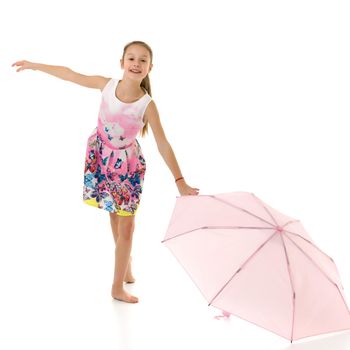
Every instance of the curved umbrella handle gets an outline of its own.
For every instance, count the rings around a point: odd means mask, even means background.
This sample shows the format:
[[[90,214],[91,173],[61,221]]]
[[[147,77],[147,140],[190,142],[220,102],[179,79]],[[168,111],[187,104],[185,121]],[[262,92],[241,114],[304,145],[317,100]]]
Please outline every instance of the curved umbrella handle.
[[[229,312],[222,310],[222,315],[218,315],[214,317],[215,319],[220,320],[218,319],[223,318],[227,319],[231,317],[230,316],[231,314]]]

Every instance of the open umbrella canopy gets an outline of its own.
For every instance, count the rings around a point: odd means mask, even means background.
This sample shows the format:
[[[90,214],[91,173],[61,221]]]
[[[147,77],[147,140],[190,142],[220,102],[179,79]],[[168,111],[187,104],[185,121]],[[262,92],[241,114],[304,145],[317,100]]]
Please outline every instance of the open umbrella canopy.
[[[190,276],[210,305],[258,325],[292,341],[313,335],[350,329],[350,313],[346,303],[341,281],[334,261],[317,247],[300,222],[275,210],[251,193],[243,192],[234,192],[214,195],[187,196],[177,197],[175,207],[163,241]]]

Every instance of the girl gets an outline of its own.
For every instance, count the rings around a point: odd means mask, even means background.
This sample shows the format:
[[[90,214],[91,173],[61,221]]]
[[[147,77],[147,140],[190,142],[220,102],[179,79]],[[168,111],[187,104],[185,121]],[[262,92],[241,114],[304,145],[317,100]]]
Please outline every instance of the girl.
[[[138,298],[127,293],[123,287],[123,283],[133,283],[134,279],[131,270],[131,253],[135,214],[140,203],[144,177],[146,168],[146,163],[136,136],[139,131],[144,136],[150,123],[160,153],[175,179],[180,195],[198,195],[199,189],[190,187],[184,179],[171,146],[167,140],[162,127],[156,105],[151,96],[149,73],[152,68],[152,50],[147,44],[141,41],[132,41],[125,46],[120,62],[123,73],[122,80],[100,76],[88,76],[77,73],[66,67],[41,64],[23,60],[16,62],[11,66],[19,66],[17,72],[27,69],[38,70],[60,78],[86,87],[100,89],[102,96],[97,126],[87,140],[87,145],[84,174],[83,199],[85,203],[108,211],[115,244],[115,259],[114,278],[111,293],[113,298],[124,302],[137,303]]]

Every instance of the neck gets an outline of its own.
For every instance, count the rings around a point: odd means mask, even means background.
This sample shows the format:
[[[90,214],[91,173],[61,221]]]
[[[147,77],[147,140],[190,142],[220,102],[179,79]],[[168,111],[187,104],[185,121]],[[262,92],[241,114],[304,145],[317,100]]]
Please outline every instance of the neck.
[[[126,90],[132,92],[136,92],[140,90],[140,86],[141,82],[135,80],[129,79],[123,77],[119,85],[122,86],[123,90],[125,89]]]
[[[134,80],[128,79],[123,77],[123,79],[119,82],[118,95],[123,98],[130,99],[136,98],[140,96],[140,92],[144,92],[143,91],[140,87],[141,82]]]

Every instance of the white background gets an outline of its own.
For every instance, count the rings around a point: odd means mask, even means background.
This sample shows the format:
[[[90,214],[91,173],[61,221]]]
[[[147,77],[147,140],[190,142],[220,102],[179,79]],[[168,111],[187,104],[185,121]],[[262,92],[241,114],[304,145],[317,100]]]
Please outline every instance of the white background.
[[[0,254],[0,349],[149,349],[153,348],[184,349],[234,348],[239,349],[345,349],[350,345],[349,333],[301,342],[290,347],[285,339],[236,318],[226,322],[212,319],[218,312],[207,307],[207,303],[171,254],[161,243],[178,194],[172,175],[158,152],[152,132],[145,138],[138,138],[148,164],[141,205],[137,215],[133,249],[134,271],[137,283],[127,288],[141,299],[138,305],[129,305],[111,300],[109,292],[112,280],[114,249],[108,213],[82,203],[83,171],[86,141],[96,124],[100,98],[99,90],[88,89],[36,71],[15,72],[11,64],[20,59],[65,66],[84,74],[122,77],[119,62],[124,45],[131,40],[145,40],[154,51],[154,68],[151,74],[152,90],[166,135],[174,150],[183,174],[189,185],[200,188],[200,195],[237,191],[249,191],[285,214],[300,219],[319,247],[333,257],[338,267],[348,300],[350,296],[348,239],[349,227],[350,168],[348,158],[350,143],[348,123],[350,82],[350,4],[346,1],[282,1],[113,1],[1,1],[0,14],[1,218]]]

